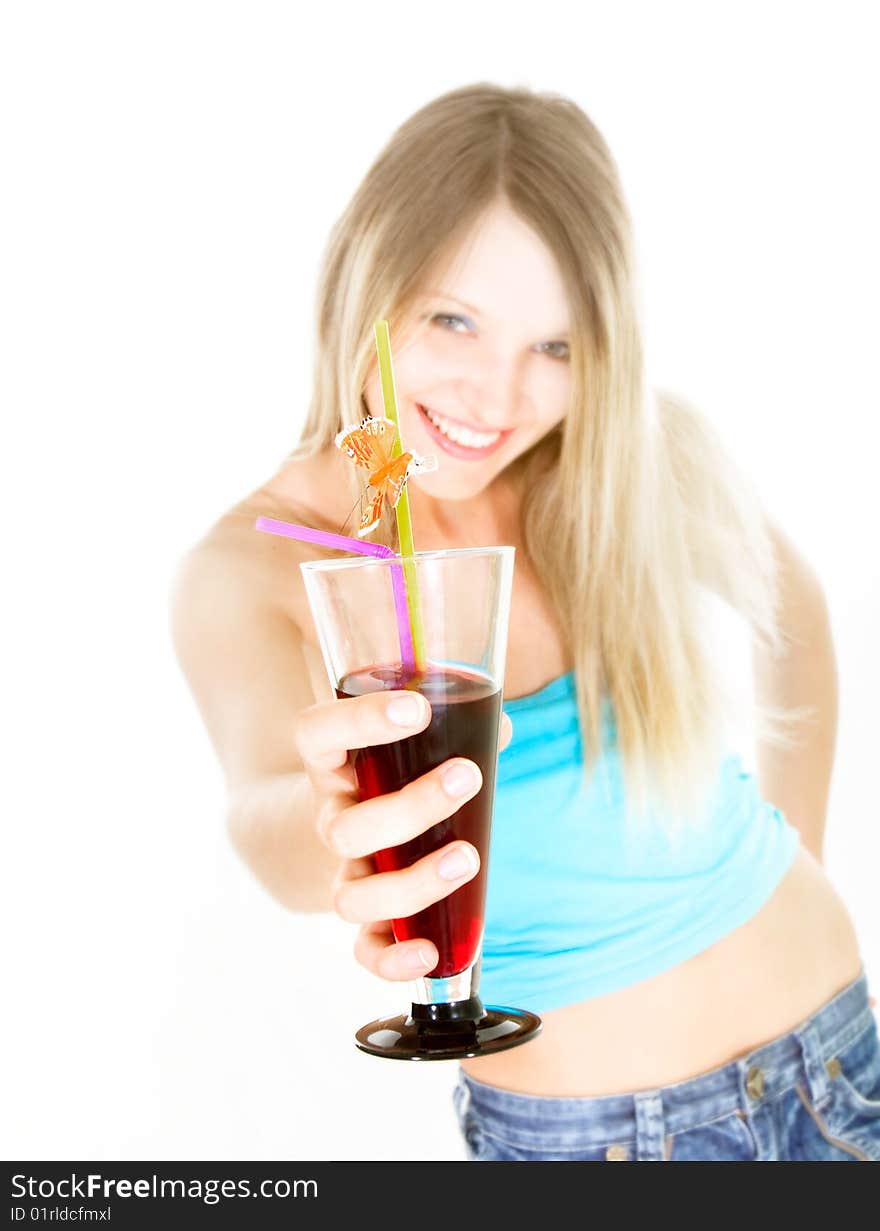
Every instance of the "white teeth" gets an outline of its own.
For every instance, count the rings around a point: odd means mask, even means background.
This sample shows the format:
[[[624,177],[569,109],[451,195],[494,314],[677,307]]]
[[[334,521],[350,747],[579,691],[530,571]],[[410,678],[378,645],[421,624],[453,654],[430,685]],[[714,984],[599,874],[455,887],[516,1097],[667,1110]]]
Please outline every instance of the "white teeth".
[[[427,416],[441,432],[454,442],[473,448],[484,448],[498,440],[501,433],[480,434],[451,423],[423,407]]]

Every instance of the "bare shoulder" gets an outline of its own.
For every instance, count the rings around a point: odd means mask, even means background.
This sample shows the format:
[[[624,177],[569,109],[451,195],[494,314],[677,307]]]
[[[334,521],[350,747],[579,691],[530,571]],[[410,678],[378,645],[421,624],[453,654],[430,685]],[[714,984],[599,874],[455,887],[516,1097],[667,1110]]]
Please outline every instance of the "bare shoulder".
[[[303,520],[311,524],[322,519],[320,503],[320,467],[311,458],[287,462],[272,478],[224,512],[199,540],[180,559],[175,578],[175,601],[184,605],[198,593],[209,603],[225,602],[277,610],[302,628],[304,599],[298,565],[305,560],[315,558],[316,553],[309,545],[256,530],[256,521],[261,516],[291,521]]]
[[[326,683],[314,669],[316,639],[298,563],[309,557],[311,545],[256,531],[255,521],[261,514],[291,521],[302,520],[270,481],[226,511],[179,561],[170,598],[170,629],[176,657],[195,699],[229,781],[248,781],[265,774],[291,771],[299,766],[290,746],[290,730],[298,712],[326,697]]]

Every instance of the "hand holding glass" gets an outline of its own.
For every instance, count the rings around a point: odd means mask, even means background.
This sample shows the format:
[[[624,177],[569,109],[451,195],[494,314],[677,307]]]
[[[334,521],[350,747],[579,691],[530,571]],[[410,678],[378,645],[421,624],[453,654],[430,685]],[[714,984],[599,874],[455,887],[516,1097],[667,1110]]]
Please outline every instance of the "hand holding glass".
[[[526,1042],[540,1031],[540,1018],[523,1010],[482,1005],[478,993],[479,964],[483,930],[514,554],[512,546],[417,553],[407,560],[417,576],[425,656],[418,666],[402,661],[391,569],[401,567],[401,558],[312,561],[300,565],[330,682],[340,700],[388,690],[416,690],[431,702],[431,721],[421,732],[395,741],[350,751],[361,801],[393,793],[453,758],[464,757],[480,766],[482,788],[445,819],[402,844],[375,851],[376,871],[391,872],[406,868],[455,839],[464,839],[478,849],[481,862],[478,874],[447,897],[407,917],[391,921],[396,941],[429,938],[438,949],[439,961],[431,974],[415,981],[411,1013],[370,1023],[355,1034],[358,1047],[373,1054],[402,1059],[444,1059],[487,1054]]]

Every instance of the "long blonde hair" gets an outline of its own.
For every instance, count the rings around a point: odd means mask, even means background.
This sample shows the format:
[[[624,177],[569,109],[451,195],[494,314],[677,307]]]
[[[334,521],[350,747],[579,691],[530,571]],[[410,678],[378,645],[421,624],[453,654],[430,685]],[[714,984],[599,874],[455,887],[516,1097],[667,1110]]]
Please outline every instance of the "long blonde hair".
[[[758,641],[782,653],[775,560],[758,496],[705,417],[680,398],[647,388],[629,216],[614,161],[598,129],[572,101],[556,94],[479,83],[449,92],[423,107],[402,124],[379,154],[331,232],[323,257],[316,298],[313,395],[294,458],[325,450],[339,429],[364,415],[362,393],[375,358],[372,324],[379,318],[405,329],[427,273],[457,247],[492,204],[501,198],[540,236],[556,258],[571,310],[572,402],[565,419],[513,464],[522,485],[521,530],[528,557],[550,597],[573,655],[586,784],[600,756],[603,693],[613,704],[628,818],[641,818],[658,808],[670,832],[702,815],[707,793],[716,786],[730,695],[712,661],[700,592],[718,595],[747,621]],[[756,735],[780,746],[792,745],[791,723],[806,712],[756,707]],[[392,517],[385,535],[395,547]]]

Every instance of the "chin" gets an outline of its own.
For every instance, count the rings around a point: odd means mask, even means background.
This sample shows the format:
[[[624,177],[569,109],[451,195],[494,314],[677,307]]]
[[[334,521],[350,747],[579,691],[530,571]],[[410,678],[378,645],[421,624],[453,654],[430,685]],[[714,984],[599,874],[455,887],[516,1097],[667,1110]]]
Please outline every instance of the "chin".
[[[417,485],[420,491],[432,500],[441,500],[452,503],[470,501],[487,491],[494,475],[487,480],[486,476],[475,477],[469,481],[459,476],[444,478],[436,471],[427,475],[409,478],[408,484]]]

